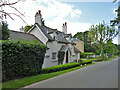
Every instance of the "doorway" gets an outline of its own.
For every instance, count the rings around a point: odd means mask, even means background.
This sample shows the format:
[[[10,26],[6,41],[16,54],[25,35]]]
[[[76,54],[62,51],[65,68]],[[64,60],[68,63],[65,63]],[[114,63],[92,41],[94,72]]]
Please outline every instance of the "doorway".
[[[68,63],[68,50],[66,53],[66,63]]]

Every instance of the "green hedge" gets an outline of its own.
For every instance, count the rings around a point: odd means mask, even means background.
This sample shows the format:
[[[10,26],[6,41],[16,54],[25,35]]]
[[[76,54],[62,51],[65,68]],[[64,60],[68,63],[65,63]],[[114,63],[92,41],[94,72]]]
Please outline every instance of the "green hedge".
[[[44,58],[45,53],[47,49],[47,47],[45,45],[33,42],[24,42],[18,41],[4,40],[6,41],[2,41],[2,77],[3,81],[7,81],[13,79],[20,78],[33,75],[40,74],[41,72],[41,70]]]
[[[94,55],[94,53],[92,52],[83,52],[85,53],[80,53],[80,58],[86,58],[88,54],[90,57],[90,55]]]
[[[92,60],[81,60],[80,64],[82,65],[87,64],[93,63],[92,62]]]
[[[78,63],[67,63],[69,64],[59,65],[45,68],[42,69],[42,73],[49,73],[63,70],[71,68],[78,66],[80,66],[80,64]]]

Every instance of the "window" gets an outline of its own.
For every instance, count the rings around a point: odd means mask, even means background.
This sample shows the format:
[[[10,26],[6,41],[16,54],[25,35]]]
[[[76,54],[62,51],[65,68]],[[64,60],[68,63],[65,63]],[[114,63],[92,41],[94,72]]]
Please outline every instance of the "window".
[[[57,53],[55,52],[53,52],[52,55],[52,59],[56,59],[56,57]]]

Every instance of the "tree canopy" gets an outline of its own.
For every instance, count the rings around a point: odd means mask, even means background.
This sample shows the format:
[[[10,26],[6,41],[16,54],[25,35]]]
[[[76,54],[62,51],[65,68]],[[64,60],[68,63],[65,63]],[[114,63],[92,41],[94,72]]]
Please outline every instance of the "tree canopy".
[[[84,46],[85,52],[92,52],[91,42],[89,38],[88,39],[88,35],[89,31],[84,31],[86,32],[78,32],[72,37],[75,38],[76,38],[84,42]]]
[[[25,29],[24,32],[28,32],[29,30],[33,25],[27,25],[23,28]]]
[[[96,44],[96,46],[102,51],[100,52],[102,57],[104,56],[104,51],[109,44],[110,41],[111,43],[113,39],[118,35],[118,31],[115,29],[109,26],[107,26],[101,23],[98,24],[100,25],[94,25],[96,26],[92,25],[89,32],[89,38],[91,39],[92,43]]]
[[[8,40],[10,36],[10,33],[8,28],[8,24],[3,22],[2,23],[2,29],[1,27],[2,35],[2,40]]]

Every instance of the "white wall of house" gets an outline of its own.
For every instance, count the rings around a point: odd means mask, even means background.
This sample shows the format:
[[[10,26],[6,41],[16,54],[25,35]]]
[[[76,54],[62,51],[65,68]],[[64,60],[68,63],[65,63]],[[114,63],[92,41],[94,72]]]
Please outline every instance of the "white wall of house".
[[[73,62],[74,61],[74,57],[75,53],[74,50],[74,46],[70,44],[69,44],[71,52],[71,61],[69,62]]]
[[[49,48],[47,51],[45,55],[45,58],[44,58],[44,63],[43,63],[43,66],[42,66],[44,69],[45,67],[55,66],[55,65],[58,65],[58,58],[57,55],[58,55],[58,52],[61,48],[62,47],[62,44],[60,44],[57,41],[49,42],[47,43],[47,47]],[[53,59],[53,57],[52,57],[52,53],[55,53],[56,52],[57,54],[56,54],[56,59]],[[48,56],[49,56],[49,57]],[[48,57],[48,58],[47,58]]]
[[[51,41],[53,42],[48,42],[47,45],[48,49],[49,48],[46,53],[45,55],[44,62],[42,68],[51,67],[49,66],[54,66],[58,65],[58,59],[57,55],[58,55],[58,51],[61,49],[62,45],[66,45],[65,44],[59,43],[56,41]],[[68,52],[68,63],[73,62],[73,60],[74,56],[73,58],[71,54],[72,54],[70,47],[69,49]],[[56,55],[56,59],[53,59],[52,57],[52,53],[56,53],[55,52],[57,53]],[[64,64],[66,64],[66,51],[65,53],[63,63]],[[72,45],[71,47],[73,48]]]
[[[77,62],[80,58],[80,53],[76,53],[75,56],[75,60],[77,60]]]
[[[31,31],[29,33],[34,35],[46,45],[46,44],[48,40],[48,39],[43,33],[43,32],[36,27]]]

